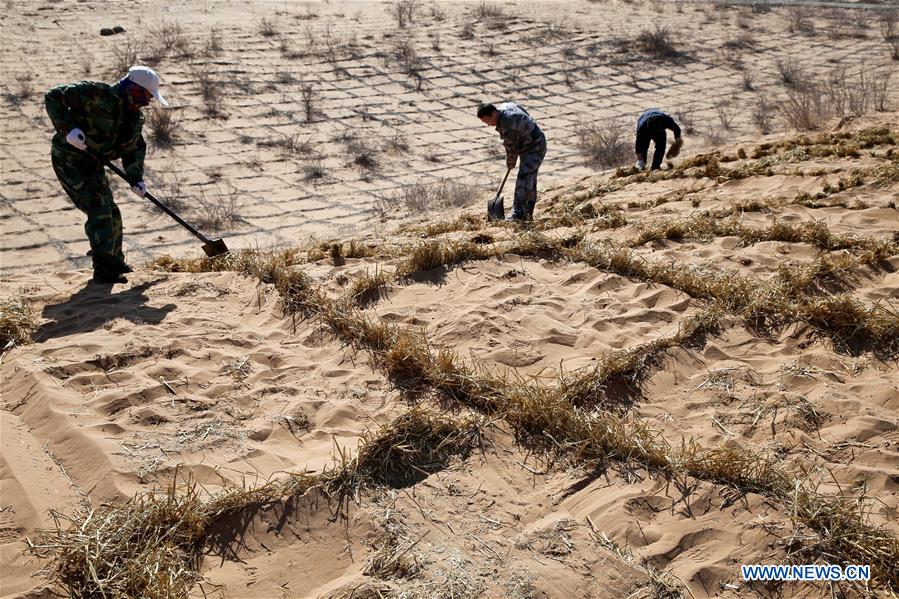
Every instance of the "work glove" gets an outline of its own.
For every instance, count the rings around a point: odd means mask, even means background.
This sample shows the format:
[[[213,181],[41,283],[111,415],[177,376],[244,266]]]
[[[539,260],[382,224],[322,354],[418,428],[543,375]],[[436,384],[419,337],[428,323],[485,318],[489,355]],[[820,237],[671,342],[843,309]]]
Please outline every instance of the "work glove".
[[[638,160],[635,166],[637,170],[644,170],[646,164],[644,160]]]
[[[507,156],[506,161],[507,168],[511,170],[511,169],[515,167],[517,159],[517,157],[515,156]]]
[[[74,128],[66,135],[66,141],[71,145],[82,151],[87,148],[86,141],[83,131],[79,128]]]
[[[679,153],[683,145],[683,141],[682,138],[676,138],[666,154],[666,158],[670,159],[676,157]]]
[[[135,185],[131,187],[131,191],[136,195],[142,198],[144,197],[146,193],[147,187],[144,181],[138,181]]]

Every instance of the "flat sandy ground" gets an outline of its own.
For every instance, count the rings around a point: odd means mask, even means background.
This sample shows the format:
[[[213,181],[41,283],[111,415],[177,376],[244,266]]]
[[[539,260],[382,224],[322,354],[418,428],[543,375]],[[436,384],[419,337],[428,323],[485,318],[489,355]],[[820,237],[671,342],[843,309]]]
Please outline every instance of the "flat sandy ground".
[[[319,489],[215,521],[198,553],[195,597],[698,597],[864,595],[862,585],[750,584],[740,579],[739,564],[838,561],[855,555],[778,491],[680,464],[669,477],[634,452],[586,456],[592,448],[525,429],[510,407],[517,387],[558,395],[563,380],[606,364],[623,349],[644,357],[569,406],[572,423],[620,418],[677,448],[691,438],[703,451],[726,447],[773,465],[823,497],[859,498],[866,522],[899,548],[899,381],[896,346],[875,331],[898,331],[899,112],[881,112],[846,122],[825,142],[787,130],[775,107],[772,134],[760,135],[752,115],[760,96],[778,103],[786,90],[778,65],[794,64],[802,76],[889,64],[889,52],[872,13],[817,8],[802,31],[792,31],[788,11],[655,2],[422,3],[413,22],[401,30],[388,4],[365,2],[7,2],[3,12],[0,291],[25,299],[37,317],[33,340],[3,353],[0,474],[0,597],[49,597],[47,562],[28,553],[24,540],[53,525],[50,510],[71,514],[190,478],[211,494],[330,467],[419,407],[447,418],[480,418],[471,451],[408,473],[418,484],[375,481],[345,505]],[[180,273],[144,264],[163,255],[198,258],[196,241],[115,183],[124,218],[126,254],[137,269],[126,286],[90,286],[82,219],[59,188],[49,163],[50,129],[40,95],[51,86],[87,77],[112,81],[111,64],[130,42],[142,60],[154,56],[179,124],[173,146],[149,142],[147,181],[235,249],[301,246],[294,268],[347,314],[421,333],[433,350],[450,350],[482,380],[506,379],[498,410],[449,394],[431,379],[408,386],[387,368],[385,354],[313,309],[292,313],[277,285],[235,271]],[[543,127],[549,140],[534,231],[484,221],[481,207],[504,169],[498,138],[473,115],[478,100],[520,100]],[[695,119],[682,159],[696,166],[653,176],[592,170],[577,149],[577,128],[612,117],[628,120],[652,105]],[[760,292],[755,316],[733,297],[684,282],[744,278],[758,292],[805,272],[812,273],[782,310]],[[400,188],[448,178],[476,185],[465,206],[430,205],[411,215]],[[667,60],[645,57],[627,41],[658,21],[669,26],[679,54]],[[579,258],[569,250],[589,245],[681,273],[678,279]],[[495,254],[407,269],[416,248],[499,248]],[[858,307],[857,329],[809,310],[836,298]],[[719,308],[719,326],[695,339],[654,346]],[[554,251],[527,252],[519,245],[538,236],[561,241]],[[175,23],[188,43],[160,49],[158,38]],[[201,98],[200,72],[209,73],[220,105]],[[347,292],[377,272],[386,278],[353,299]],[[412,74],[397,54],[401,41],[419,56]],[[774,225],[821,232],[788,240]],[[744,227],[692,233],[700,222]],[[313,90],[313,112],[307,120],[302,88]],[[101,38],[99,28],[117,25],[128,33]],[[333,240],[342,255],[319,251],[320,242]]]

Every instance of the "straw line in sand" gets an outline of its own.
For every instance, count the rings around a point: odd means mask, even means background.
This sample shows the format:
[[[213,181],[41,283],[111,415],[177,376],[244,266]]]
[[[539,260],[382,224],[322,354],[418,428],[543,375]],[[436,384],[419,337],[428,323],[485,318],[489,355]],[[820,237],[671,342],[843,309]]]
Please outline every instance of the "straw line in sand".
[[[195,480],[178,485],[178,471],[166,489],[149,491],[135,496],[124,502],[104,504],[97,508],[81,507],[69,516],[53,511],[55,529],[41,531],[35,540],[29,540],[29,548],[36,555],[50,559],[48,567],[52,580],[62,586],[71,597],[186,597],[201,577],[197,569],[197,559],[202,551],[204,539],[219,520],[249,508],[281,502],[318,490],[342,505],[365,489],[380,486],[405,486],[447,467],[453,460],[464,457],[480,444],[482,422],[475,418],[457,418],[416,407],[376,430],[364,433],[356,456],[351,458],[339,448],[333,465],[319,473],[294,473],[283,479],[271,480],[261,486],[227,490],[210,496]]]
[[[450,350],[432,348],[419,334],[382,322],[375,322],[345,301],[330,299],[300,271],[285,269],[274,281],[287,310],[322,319],[342,339],[373,351],[380,365],[399,386],[406,388],[432,388],[448,399],[507,422],[521,443],[532,449],[549,453],[571,464],[597,464],[612,461],[638,465],[668,477],[686,476],[725,485],[743,492],[756,492],[783,503],[785,513],[819,533],[820,539],[810,552],[845,563],[870,563],[877,582],[893,589],[899,588],[899,540],[883,528],[867,524],[863,498],[827,495],[817,491],[818,485],[806,476],[796,478],[784,471],[773,457],[762,456],[743,448],[725,446],[708,450],[689,439],[674,447],[642,420],[595,409],[581,409],[571,400],[580,401],[591,383],[571,378],[554,388],[508,374],[497,376],[476,363],[466,365]],[[709,330],[715,321],[713,313],[695,319],[693,335]],[[826,306],[837,306],[832,299],[812,304],[820,308],[823,321],[830,324],[833,314]],[[719,285],[732,294],[745,288],[719,280],[717,284],[706,288],[710,296]],[[730,296],[731,306],[746,304]]]

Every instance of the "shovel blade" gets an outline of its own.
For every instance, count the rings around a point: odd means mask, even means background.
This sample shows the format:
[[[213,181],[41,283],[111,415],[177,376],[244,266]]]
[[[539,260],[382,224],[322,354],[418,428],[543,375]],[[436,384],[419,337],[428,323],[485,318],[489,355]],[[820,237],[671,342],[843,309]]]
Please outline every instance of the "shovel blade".
[[[222,238],[217,240],[211,240],[207,243],[203,244],[202,248],[206,255],[211,258],[229,253],[229,250]]]
[[[488,220],[502,220],[505,218],[503,197],[498,196],[488,202]]]

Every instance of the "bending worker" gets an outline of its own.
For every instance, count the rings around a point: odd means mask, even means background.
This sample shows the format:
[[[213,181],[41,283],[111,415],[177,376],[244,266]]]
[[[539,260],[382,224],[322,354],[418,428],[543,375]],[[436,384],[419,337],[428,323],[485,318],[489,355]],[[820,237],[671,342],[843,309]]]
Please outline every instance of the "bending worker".
[[[85,229],[91,248],[94,282],[104,284],[128,282],[124,274],[133,271],[125,261],[122,249],[122,221],[120,211],[114,200],[102,159],[112,160],[121,158],[124,171],[135,185],[130,189],[141,198],[147,192],[143,177],[146,145],[142,135],[143,117],[141,110],[155,97],[162,106],[169,106],[159,91],[159,77],[150,67],[132,66],[125,78],[113,84],[85,81],[54,88],[45,93],[45,106],[56,132],[52,139],[51,160],[58,180],[77,208],[87,215]]]
[[[512,215],[509,220],[517,221],[532,220],[537,197],[537,175],[547,150],[546,139],[542,131],[523,107],[511,102],[496,104],[481,104],[477,110],[477,116],[486,126],[495,127],[501,137],[506,153],[506,163],[508,170],[513,168],[520,157],[520,163],[516,183]]]
[[[674,134],[674,141],[666,157],[671,158],[677,156],[682,146],[681,129],[671,116],[658,109],[649,109],[641,114],[638,118],[637,123],[635,149],[637,163],[635,167],[639,170],[645,169],[650,140],[654,143],[654,152],[650,170],[658,170],[661,166],[663,157],[665,157],[666,139],[666,130],[670,129]]]

